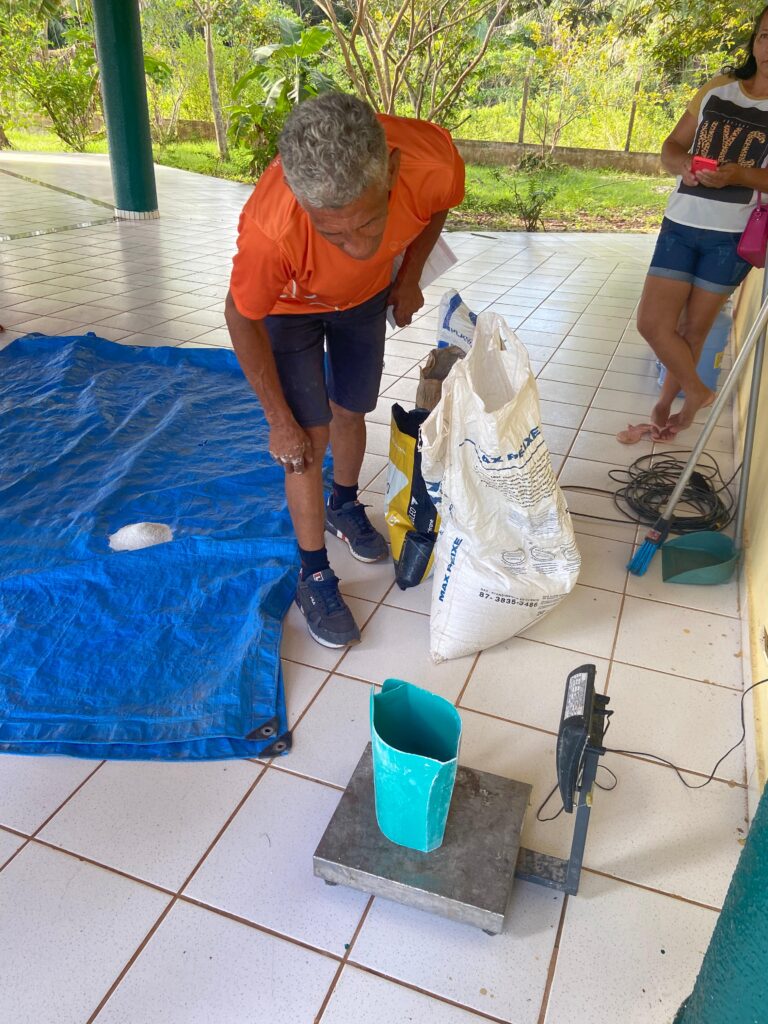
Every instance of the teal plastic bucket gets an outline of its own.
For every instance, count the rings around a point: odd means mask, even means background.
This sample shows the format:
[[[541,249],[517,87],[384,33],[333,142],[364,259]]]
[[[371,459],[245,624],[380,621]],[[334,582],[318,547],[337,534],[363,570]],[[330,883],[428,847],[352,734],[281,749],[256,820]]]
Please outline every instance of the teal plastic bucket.
[[[444,698],[404,681],[388,678],[379,693],[372,692],[370,709],[376,816],[381,831],[392,843],[424,852],[432,851],[442,844],[456,775],[461,731],[461,719],[455,707]]]

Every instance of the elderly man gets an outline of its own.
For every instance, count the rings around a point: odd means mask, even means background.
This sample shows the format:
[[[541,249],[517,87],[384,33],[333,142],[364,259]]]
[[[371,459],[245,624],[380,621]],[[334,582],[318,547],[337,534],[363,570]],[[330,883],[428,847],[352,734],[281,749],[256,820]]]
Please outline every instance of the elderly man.
[[[360,641],[359,628],[338,590],[338,580],[330,567],[324,539],[325,530],[343,539],[356,559],[373,563],[387,556],[387,543],[371,524],[356,494],[366,441],[365,416],[377,403],[383,364],[387,305],[392,305],[396,324],[406,326],[424,303],[419,282],[425,262],[439,236],[449,209],[461,202],[464,192],[464,166],[448,133],[431,123],[375,114],[368,105],[349,95],[330,93],[299,105],[291,114],[280,137],[278,158],[267,168],[243,210],[226,309],[227,324],[240,365],[261,402],[270,428],[269,452],[284,467],[287,500],[299,547],[301,566],[296,599],[313,639],[328,647],[341,647]],[[334,469],[333,491],[326,506],[323,496],[322,461],[330,439]],[[402,263],[393,283],[393,261],[402,253]]]

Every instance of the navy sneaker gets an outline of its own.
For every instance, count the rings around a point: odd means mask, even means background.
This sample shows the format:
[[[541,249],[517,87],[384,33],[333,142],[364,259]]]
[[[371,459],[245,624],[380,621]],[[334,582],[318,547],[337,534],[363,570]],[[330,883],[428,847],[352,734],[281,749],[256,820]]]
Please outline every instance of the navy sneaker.
[[[360,632],[350,610],[339,593],[338,580],[330,567],[298,581],[296,603],[306,620],[309,633],[319,643],[327,647],[338,648],[359,642],[361,637]]]
[[[369,563],[378,561],[388,556],[388,547],[385,539],[371,524],[365,511],[367,506],[356,500],[342,504],[339,509],[332,509],[329,501],[326,507],[325,529],[346,542],[352,555],[358,560]]]

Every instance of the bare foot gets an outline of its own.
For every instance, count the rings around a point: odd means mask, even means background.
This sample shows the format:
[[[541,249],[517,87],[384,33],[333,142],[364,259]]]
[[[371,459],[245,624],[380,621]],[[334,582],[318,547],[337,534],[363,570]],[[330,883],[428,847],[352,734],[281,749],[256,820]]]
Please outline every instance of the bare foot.
[[[656,440],[660,439],[667,425],[670,415],[671,402],[662,397],[654,406],[650,414],[651,432],[652,439]]]
[[[701,389],[686,393],[683,406],[679,412],[670,416],[666,425],[666,430],[672,438],[691,425],[696,415],[700,409],[708,407],[714,402],[715,396],[714,392],[702,385]]]

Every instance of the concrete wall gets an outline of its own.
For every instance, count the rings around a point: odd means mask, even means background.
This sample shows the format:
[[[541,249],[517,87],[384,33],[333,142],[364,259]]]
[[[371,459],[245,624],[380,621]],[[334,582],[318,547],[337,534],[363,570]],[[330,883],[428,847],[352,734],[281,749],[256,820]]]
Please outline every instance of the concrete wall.
[[[636,153],[564,147],[557,147],[554,152],[555,159],[571,166],[589,168],[611,168],[639,174],[660,175],[665,174],[658,154]],[[515,166],[525,154],[536,154],[541,151],[538,145],[456,139],[456,143],[466,162],[496,166]],[[215,140],[214,124],[204,121],[183,121],[178,122],[178,137],[181,141],[198,139]]]
[[[667,174],[662,167],[659,155],[646,153],[627,153],[616,151],[567,147],[556,147],[553,154],[555,159],[571,166],[587,168],[611,168],[633,173],[655,175]],[[466,162],[494,166],[515,166],[524,155],[541,153],[541,147],[536,145],[502,142],[455,139],[457,146]]]
[[[768,676],[768,659],[765,654],[764,637],[768,620],[768,358],[764,368],[754,450],[749,485],[744,558],[742,576],[742,594],[746,596],[746,647],[744,657],[749,658],[753,683]],[[754,691],[745,702],[746,711],[754,721],[754,743],[753,756],[747,758],[752,809],[756,806],[757,798],[768,778],[768,683]],[[737,347],[742,344],[759,310],[762,282],[762,271],[752,270],[741,288],[734,318],[734,337]],[[741,383],[738,402],[739,443],[742,443],[751,379],[750,371]]]
[[[211,122],[187,120],[178,121],[177,128],[177,137],[179,141],[198,140],[215,140],[215,125]]]

